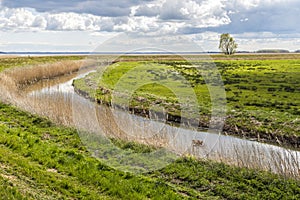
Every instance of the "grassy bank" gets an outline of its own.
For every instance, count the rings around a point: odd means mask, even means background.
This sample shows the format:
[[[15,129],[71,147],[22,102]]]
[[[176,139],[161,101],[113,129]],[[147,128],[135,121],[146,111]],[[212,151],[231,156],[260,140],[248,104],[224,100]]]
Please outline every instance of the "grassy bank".
[[[227,59],[221,56],[215,56],[215,64],[220,73],[225,87],[227,106],[227,118],[224,129],[224,133],[249,138],[254,138],[258,140],[291,147],[296,148],[300,148],[300,123],[299,119],[300,113],[300,84],[299,80],[300,66],[300,59],[292,59],[291,55],[282,59],[278,59],[273,55],[267,55],[263,57],[255,55],[250,56],[246,55],[244,60],[238,60],[243,58],[242,56],[230,57]],[[186,117],[193,117],[199,114],[193,111],[199,110],[201,115],[200,120],[200,126],[207,127],[209,122],[210,109],[212,104],[209,93],[208,86],[212,87],[218,80],[210,79],[208,83],[201,75],[205,68],[195,68],[191,67],[190,63],[183,61],[171,61],[158,59],[158,61],[145,62],[139,61],[121,62],[113,64],[100,74],[92,74],[85,79],[77,80],[74,84],[78,91],[83,93],[101,103],[110,104],[113,91],[121,81],[122,87],[128,89],[134,89],[133,85],[141,85],[139,82],[150,80],[154,83],[144,85],[136,90],[130,103],[130,109],[138,113],[149,108],[154,102],[160,106],[164,107],[167,113],[175,119],[180,118],[181,110],[178,99],[174,93],[180,93],[188,99],[187,88],[191,86],[194,90],[198,101],[198,108],[191,107]],[[166,85],[167,81],[172,81],[173,92],[169,88],[161,85],[162,83]],[[185,80],[176,81],[174,87],[174,80],[178,79],[176,73],[180,74]],[[130,72],[141,66],[144,70]],[[205,65],[205,62],[199,62],[198,65]],[[293,55],[297,58],[298,55]]]
[[[38,117],[1,103],[0,108],[0,180],[1,184],[0,189],[1,196],[6,199],[129,199],[180,199],[189,198],[196,199],[200,198],[205,199],[247,199],[251,198],[276,199],[288,198],[293,199],[300,199],[300,182],[280,177],[272,174],[241,168],[232,167],[207,161],[199,161],[189,158],[179,160],[161,170],[142,175],[135,175],[115,170],[103,164],[98,160],[92,157],[81,143],[76,130],[56,126],[46,119]],[[137,150],[133,144],[127,145],[119,141],[118,145],[125,149],[131,147]],[[138,151],[143,151],[142,147],[138,144]]]

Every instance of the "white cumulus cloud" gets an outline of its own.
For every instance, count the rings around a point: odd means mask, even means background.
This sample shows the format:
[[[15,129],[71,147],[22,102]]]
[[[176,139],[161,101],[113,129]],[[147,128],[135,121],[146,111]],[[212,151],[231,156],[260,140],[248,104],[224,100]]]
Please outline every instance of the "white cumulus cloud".
[[[276,41],[286,41],[286,39],[297,41],[300,36],[295,34],[300,33],[300,28],[298,24],[298,16],[300,12],[300,0],[126,0],[122,1],[100,0],[47,0],[43,1],[37,0],[0,0],[0,32],[58,32],[73,31],[84,32],[84,31],[101,33],[106,32],[114,33],[117,32],[131,32],[149,36],[172,35],[199,35],[207,41],[203,35],[205,33],[218,40],[217,35],[224,32],[228,32],[240,38],[243,44],[239,46],[246,46],[246,41],[257,40],[264,36],[264,40],[267,36]],[[213,44],[213,38],[208,41]]]
[[[63,13],[41,13],[37,12],[33,9],[27,8],[10,8],[2,7],[0,10],[0,29],[3,31],[15,31],[46,30],[52,30],[57,31],[74,30],[85,31],[83,30],[100,31],[113,30],[113,26],[120,20],[118,18],[102,17],[89,14],[80,14],[71,12]]]

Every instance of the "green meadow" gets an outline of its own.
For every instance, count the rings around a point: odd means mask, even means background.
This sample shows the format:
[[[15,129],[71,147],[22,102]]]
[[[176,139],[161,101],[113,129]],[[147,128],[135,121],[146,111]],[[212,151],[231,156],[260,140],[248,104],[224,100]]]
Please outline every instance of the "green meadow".
[[[91,155],[80,139],[77,132],[74,128],[61,126],[52,122],[48,119],[23,111],[7,103],[0,103],[0,198],[5,199],[150,199],[300,199],[300,181],[262,171],[235,167],[207,160],[197,160],[189,157],[181,158],[162,169],[140,174],[134,174],[110,167]],[[267,119],[267,113],[272,113],[271,107],[258,107],[266,111],[266,115],[259,115],[252,111],[259,106],[245,103],[252,101],[244,95],[256,94],[252,90],[238,89],[243,91],[236,96],[234,92],[238,90],[235,84],[228,86],[224,84],[228,95],[232,93],[232,97],[241,99],[244,109],[233,100],[228,102],[228,112],[233,115],[238,116],[244,113],[255,116],[259,120]],[[288,101],[283,95],[295,95],[294,102],[297,106],[292,105],[284,112],[279,108],[273,108],[277,120],[287,120],[283,122],[293,122],[289,117],[298,117],[295,108],[299,110],[299,101],[297,104],[297,84],[294,92],[277,89],[269,93],[279,94],[276,98]],[[50,62],[55,62],[69,57],[59,58],[0,58],[0,69],[26,65],[33,65]],[[150,87],[146,85],[136,92],[137,97],[152,98],[162,101],[167,109],[168,104],[177,102],[176,97],[163,87],[148,93]],[[88,78],[89,82],[81,80],[74,84],[92,92],[96,87],[96,98],[110,99],[109,95],[100,94],[104,87],[109,91],[117,81],[112,78],[110,83],[107,78],[102,82],[94,78],[98,85],[93,85],[92,78]],[[153,148],[139,144],[117,140],[112,140],[114,144],[124,150],[138,153],[151,152]],[[175,64],[165,63],[155,63],[159,70],[173,70],[177,67],[181,68],[183,76],[189,77],[190,68],[182,68],[182,63]],[[117,75],[107,72],[107,76],[119,77],[125,70],[120,68],[110,68],[121,74]],[[209,94],[201,84],[195,87],[203,87],[202,96],[199,100],[206,102],[204,97]],[[282,63],[276,61],[273,65],[276,70],[281,70]],[[257,91],[269,90],[264,86],[257,83]],[[133,63],[119,63],[120,66],[125,65],[129,70]],[[287,81],[293,81],[295,73],[291,73]],[[231,61],[221,61],[221,63],[233,66]],[[227,68],[228,75],[233,74],[234,69]],[[247,71],[248,65],[240,69],[241,73]],[[243,77],[239,77],[239,85],[246,85],[241,82]],[[268,98],[272,94],[266,93],[263,97]],[[294,65],[296,73],[298,68],[295,60]],[[205,114],[209,113],[209,109],[201,111]],[[82,59],[79,57],[72,57],[69,59]],[[281,127],[276,121],[272,120],[276,124]],[[172,111],[175,115],[177,110]],[[288,61],[292,65],[293,61]],[[283,132],[287,136],[289,133]],[[217,64],[218,68],[222,67]]]

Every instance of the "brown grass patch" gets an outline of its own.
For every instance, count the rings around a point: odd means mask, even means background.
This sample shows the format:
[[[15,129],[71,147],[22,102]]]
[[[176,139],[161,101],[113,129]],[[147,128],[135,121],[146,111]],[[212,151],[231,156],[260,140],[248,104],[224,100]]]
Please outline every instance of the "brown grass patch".
[[[4,71],[2,76],[7,77],[8,77],[15,83],[18,88],[23,88],[27,85],[32,84],[41,80],[45,79],[49,79],[53,78],[67,74],[69,74],[77,71],[82,67],[83,61],[61,61],[56,63],[25,67],[19,68],[15,68],[10,70],[6,70]]]

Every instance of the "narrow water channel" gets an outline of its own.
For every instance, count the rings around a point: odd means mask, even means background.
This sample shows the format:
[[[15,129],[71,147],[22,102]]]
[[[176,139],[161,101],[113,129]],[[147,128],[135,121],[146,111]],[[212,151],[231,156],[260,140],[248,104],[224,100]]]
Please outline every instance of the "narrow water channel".
[[[18,101],[23,100],[17,105],[35,113],[47,116],[53,120],[69,126],[75,126],[83,142],[92,150],[94,155],[102,159],[108,158],[107,153],[96,148],[104,144],[102,140],[97,143],[99,138],[115,138],[130,140],[161,147],[171,153],[169,154],[164,153],[164,157],[159,161],[159,165],[162,166],[172,161],[171,156],[192,155],[196,157],[209,159],[239,166],[255,168],[266,170],[285,175],[296,177],[300,177],[300,152],[276,146],[219,134],[195,131],[171,126],[161,122],[151,120],[137,116],[118,110],[114,110],[105,106],[96,104],[75,93],[72,84],[73,80],[82,77],[94,70],[91,70],[65,76],[51,80],[41,81],[27,88],[22,96]],[[134,159],[134,156],[123,154],[121,150],[116,147],[109,150],[112,156],[114,153],[117,159],[107,161],[113,163],[112,166],[120,166],[125,165],[124,160]],[[155,153],[142,155],[141,159],[146,159],[151,161],[150,157],[159,160],[162,153],[160,150]],[[140,168],[144,163],[138,162]],[[194,141],[203,141],[203,143],[198,143]],[[135,159],[134,163],[138,163]],[[127,164],[131,165],[127,160]]]

